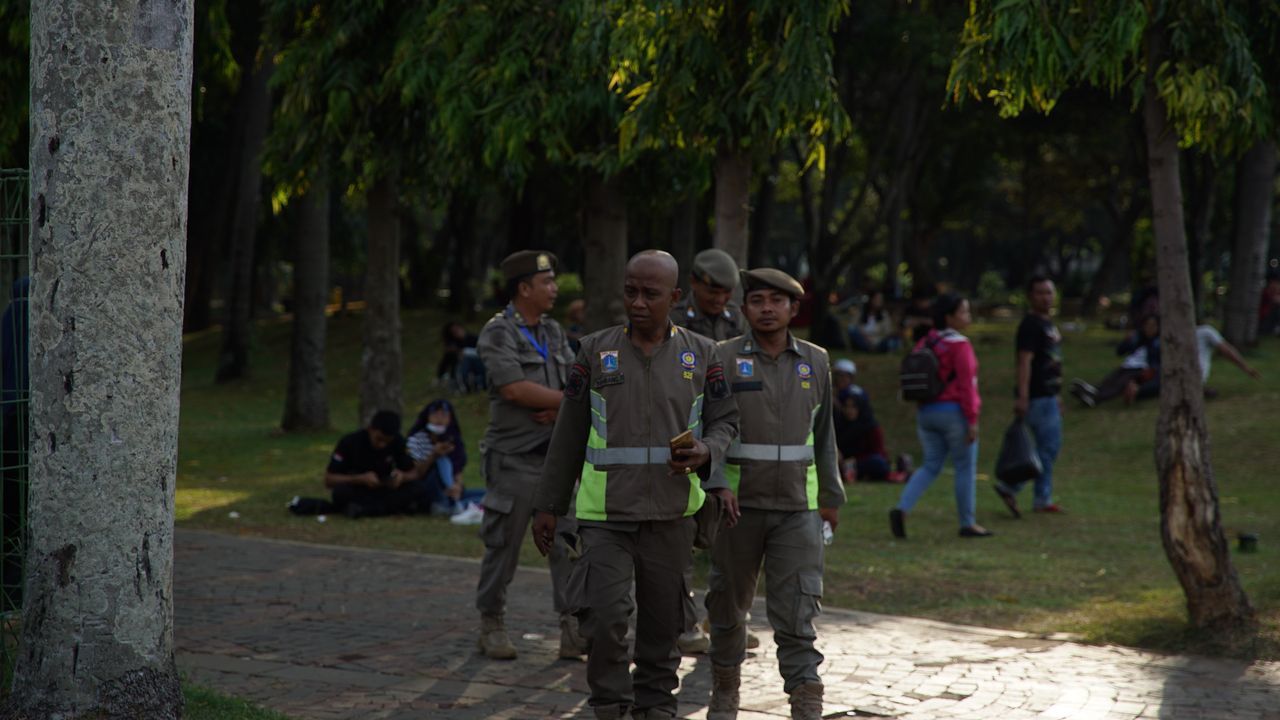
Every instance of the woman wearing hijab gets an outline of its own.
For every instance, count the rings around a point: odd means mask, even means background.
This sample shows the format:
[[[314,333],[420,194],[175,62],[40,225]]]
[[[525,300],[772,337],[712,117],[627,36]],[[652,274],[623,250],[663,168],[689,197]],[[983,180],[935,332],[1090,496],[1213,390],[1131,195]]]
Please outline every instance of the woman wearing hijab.
[[[437,399],[427,404],[408,431],[407,445],[408,453],[418,465],[429,488],[431,513],[454,515],[465,510],[468,504],[477,503],[484,494],[484,489],[466,490],[463,483],[463,472],[468,458],[454,406],[446,399]]]

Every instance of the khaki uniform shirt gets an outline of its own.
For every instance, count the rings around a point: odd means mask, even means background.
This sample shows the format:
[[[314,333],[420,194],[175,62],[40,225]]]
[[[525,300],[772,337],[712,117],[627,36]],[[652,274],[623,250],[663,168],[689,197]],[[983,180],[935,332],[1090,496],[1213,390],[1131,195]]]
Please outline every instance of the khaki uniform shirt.
[[[484,449],[509,454],[528,452],[546,444],[551,438],[552,426],[539,424],[533,420],[534,410],[503,399],[498,388],[517,381],[526,380],[556,390],[563,390],[573,355],[562,328],[556,321],[543,315],[535,327],[528,327],[522,315],[509,305],[485,324],[478,338],[477,351],[484,364],[489,382],[490,420],[484,439]]]
[[[739,438],[728,450],[724,473],[741,506],[767,510],[793,511],[838,508],[846,501],[839,475],[832,411],[832,394],[828,354],[823,348],[789,335],[789,346],[776,358],[771,358],[756,344],[752,333],[718,344],[741,416]]]
[[[723,461],[725,451],[737,434],[738,414],[715,342],[672,324],[666,340],[647,358],[631,341],[627,327],[617,326],[584,337],[569,377],[534,507],[562,516],[567,511],[575,479],[582,476],[576,496],[576,518],[590,522],[634,522],[671,520],[691,515],[703,504],[704,490],[725,485],[699,481],[699,475],[669,475],[669,441],[689,428],[710,450],[708,469]]]
[[[740,336],[747,329],[739,305],[731,300],[722,312],[715,316],[704,315],[694,304],[692,296],[681,301],[672,309],[670,317],[672,322],[716,341],[720,341]]]

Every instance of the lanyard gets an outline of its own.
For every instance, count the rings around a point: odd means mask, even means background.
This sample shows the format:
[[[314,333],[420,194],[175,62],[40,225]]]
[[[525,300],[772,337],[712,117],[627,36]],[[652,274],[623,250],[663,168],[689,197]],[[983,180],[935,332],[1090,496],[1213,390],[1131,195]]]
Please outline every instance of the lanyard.
[[[525,326],[518,326],[523,335],[528,339],[535,349],[545,362],[548,358],[548,347],[538,341],[532,332]]]

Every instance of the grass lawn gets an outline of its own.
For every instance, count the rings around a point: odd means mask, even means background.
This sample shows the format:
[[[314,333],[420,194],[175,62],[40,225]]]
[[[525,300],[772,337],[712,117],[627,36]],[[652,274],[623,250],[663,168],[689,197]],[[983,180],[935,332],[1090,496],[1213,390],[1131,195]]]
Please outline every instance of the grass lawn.
[[[228,697],[200,687],[184,684],[183,691],[185,702],[183,717],[187,720],[288,720],[287,716],[261,708],[246,701]]]
[[[979,521],[998,534],[989,540],[958,539],[950,473],[942,475],[908,519],[909,541],[891,539],[886,516],[902,486],[871,483],[851,485],[839,533],[827,556],[826,602],[836,606],[1043,633],[1070,631],[1092,642],[1280,660],[1280,564],[1271,559],[1280,551],[1280,489],[1272,474],[1280,465],[1275,410],[1280,400],[1280,343],[1270,340],[1248,358],[1266,377],[1258,384],[1219,358],[1210,383],[1222,393],[1207,405],[1223,524],[1233,545],[1238,531],[1259,534],[1259,552],[1232,556],[1262,623],[1258,634],[1244,638],[1202,637],[1187,631],[1182,594],[1162,549],[1153,447],[1157,407],[1153,401],[1126,408],[1121,401],[1086,411],[1068,397],[1063,451],[1055,471],[1056,498],[1070,513],[1011,519],[989,486],[999,441],[1012,412],[1013,320],[978,324],[971,332],[979,355],[984,401],[978,496]],[[185,349],[177,511],[179,526],[336,544],[378,547],[476,557],[482,552],[475,530],[424,517],[364,520],[296,518],[284,509],[293,494],[324,496],[321,477],[329,452],[340,435],[355,428],[360,349],[360,316],[331,319],[327,360],[333,432],[298,435],[279,434],[289,351],[289,324],[278,322],[258,326],[251,379],[223,386],[212,383],[219,342],[216,332],[189,337]],[[905,451],[920,459],[912,407],[895,400],[897,356],[858,355],[859,382],[870,391],[892,453]],[[442,315],[413,311],[404,316],[406,420],[434,396],[435,343]],[[1096,381],[1118,362],[1111,351],[1115,333],[1092,329],[1065,333],[1066,374]],[[479,484],[476,448],[487,418],[487,399],[474,395],[458,399],[460,418],[473,462],[467,469],[468,484]],[[542,563],[531,543],[525,544],[524,563]],[[1020,495],[1023,507],[1030,507],[1029,487]]]

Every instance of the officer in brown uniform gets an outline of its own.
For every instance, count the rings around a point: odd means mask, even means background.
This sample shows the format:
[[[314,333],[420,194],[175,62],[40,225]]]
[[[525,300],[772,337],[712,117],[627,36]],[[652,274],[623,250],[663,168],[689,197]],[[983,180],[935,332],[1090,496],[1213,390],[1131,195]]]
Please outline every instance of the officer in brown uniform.
[[[682,300],[673,307],[670,315],[672,322],[717,341],[739,336],[744,332],[745,326],[740,307],[732,298],[739,282],[737,265],[729,254],[720,249],[709,249],[698,253],[694,258],[692,271],[690,275],[690,297]]]
[[[580,553],[574,579],[582,588],[582,633],[591,641],[586,675],[591,692],[589,703],[597,718],[671,718],[675,717],[680,657],[675,646],[684,621],[685,569],[690,562],[696,515],[710,491],[726,504],[730,519],[736,519],[737,508],[728,489],[700,479],[695,470],[706,476],[736,436],[738,415],[714,341],[669,323],[670,305],[679,298],[677,264],[668,253],[650,250],[627,262],[623,299],[629,323],[585,336],[571,371],[537,496],[533,535],[544,554],[556,540],[557,517],[567,512],[575,478],[581,477],[575,500]],[[626,636],[632,610],[637,612],[633,677]],[[684,448],[671,441],[687,431],[692,437]]]
[[[560,324],[544,315],[554,306],[557,292],[555,277],[557,258],[549,252],[526,250],[509,255],[500,265],[511,303],[484,326],[476,346],[489,378],[490,420],[483,442],[483,470],[486,486],[481,534],[485,547],[475,603],[481,615],[480,650],[491,659],[511,659],[517,656],[504,625],[507,588],[518,564],[520,547],[533,512],[533,496],[540,477],[573,355]],[[563,547],[556,547],[550,557],[555,610],[561,615],[560,657],[575,658],[585,654],[585,642],[577,632],[576,621],[569,613],[566,589],[572,567]]]
[[[741,519],[734,528],[721,531],[713,548],[707,607],[710,621],[713,691],[707,720],[723,720],[737,717],[740,670],[746,651],[745,617],[753,599],[762,562],[765,575],[767,613],[778,647],[779,668],[791,703],[791,718],[821,720],[823,686],[816,670],[824,657],[813,647],[816,636],[813,621],[818,614],[823,580],[823,522],[835,528],[845,496],[839,477],[832,413],[829,361],[825,349],[792,336],[788,329],[803,294],[803,287],[787,274],[775,269],[759,269],[742,272],[745,296],[743,309],[751,330],[745,335],[718,345],[741,415],[739,439],[730,446],[722,470],[741,507]]]

